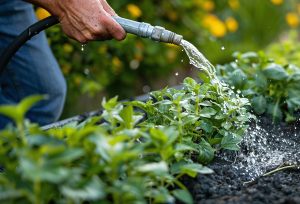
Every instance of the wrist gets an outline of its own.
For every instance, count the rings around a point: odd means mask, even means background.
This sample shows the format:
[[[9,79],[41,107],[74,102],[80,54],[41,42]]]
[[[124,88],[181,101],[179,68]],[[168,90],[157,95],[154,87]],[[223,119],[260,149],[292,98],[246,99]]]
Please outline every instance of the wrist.
[[[62,11],[60,10],[62,10],[58,1],[60,0],[25,0],[28,2],[43,8],[50,12],[51,14],[55,16],[59,16],[59,15]]]

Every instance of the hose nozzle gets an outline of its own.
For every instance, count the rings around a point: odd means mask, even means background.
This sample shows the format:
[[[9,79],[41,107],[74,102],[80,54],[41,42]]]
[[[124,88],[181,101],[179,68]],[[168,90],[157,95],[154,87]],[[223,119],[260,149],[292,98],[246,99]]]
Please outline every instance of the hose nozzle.
[[[164,28],[159,26],[153,26],[147,23],[134,21],[116,16],[114,18],[124,29],[127,33],[130,33],[141,37],[148,38],[149,38],[156,41],[180,45],[181,41],[183,38],[183,36],[179,35]]]

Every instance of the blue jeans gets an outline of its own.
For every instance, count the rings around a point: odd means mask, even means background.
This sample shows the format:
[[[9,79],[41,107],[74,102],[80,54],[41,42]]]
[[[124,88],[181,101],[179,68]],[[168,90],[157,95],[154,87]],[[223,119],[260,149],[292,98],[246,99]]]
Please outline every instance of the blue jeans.
[[[51,123],[58,119],[62,111],[66,94],[66,85],[65,80],[55,59],[50,49],[46,38],[45,33],[40,33],[25,44],[21,48],[12,59],[6,68],[4,73],[0,77],[0,105],[7,104],[16,104],[26,97],[35,94],[44,94],[48,95],[49,99],[40,102],[36,105],[27,113],[26,117],[32,121],[43,125]],[[35,15],[32,5],[19,0],[0,0],[0,54],[5,49],[8,44],[26,28],[37,21]],[[0,128],[4,127],[11,122],[8,118],[0,115]]]

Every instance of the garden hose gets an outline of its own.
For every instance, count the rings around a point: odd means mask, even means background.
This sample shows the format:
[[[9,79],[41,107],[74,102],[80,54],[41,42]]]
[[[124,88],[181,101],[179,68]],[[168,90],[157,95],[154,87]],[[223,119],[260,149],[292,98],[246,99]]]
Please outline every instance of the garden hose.
[[[123,27],[126,32],[142,37],[151,39],[156,41],[175,44],[179,46],[183,37],[162,27],[158,26],[153,26],[147,23],[140,22],[134,21],[116,16],[113,18]],[[0,76],[4,70],[11,58],[26,41],[30,40],[34,36],[46,29],[60,22],[58,20],[54,15],[49,17],[34,24],[29,27],[24,31],[10,44],[8,46],[3,52],[0,57]]]
[[[56,17],[51,16],[49,17],[44,19],[34,24],[29,27],[24,31],[10,44],[8,46],[2,53],[0,57],[0,75],[2,74],[5,69],[5,68],[12,57],[19,49],[19,48],[34,36],[41,32],[42,31],[60,22],[58,20]]]

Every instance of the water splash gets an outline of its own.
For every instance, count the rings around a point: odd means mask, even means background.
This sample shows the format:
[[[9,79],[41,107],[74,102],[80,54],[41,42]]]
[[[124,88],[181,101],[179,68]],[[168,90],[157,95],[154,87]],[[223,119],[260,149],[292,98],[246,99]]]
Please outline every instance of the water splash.
[[[202,70],[207,73],[209,77],[213,79],[216,78],[216,72],[214,67],[204,56],[194,45],[189,42],[185,40],[182,40],[181,45],[184,49],[189,58],[191,64],[197,68]]]
[[[215,67],[210,63],[207,59],[194,45],[189,42],[185,40],[182,40],[180,45],[183,47],[190,61],[190,64],[202,71],[205,72],[210,79],[210,83],[214,85],[216,85],[217,91],[218,94],[223,97],[235,95],[233,91],[229,88],[228,84],[225,83],[219,80],[217,76]],[[237,102],[242,99],[238,96],[235,96]],[[226,112],[226,109],[222,111]]]
[[[277,125],[270,125],[265,129],[256,123],[253,127],[249,128],[243,139],[242,145],[243,147],[240,152],[233,156],[232,153],[224,152],[217,156],[232,162],[232,168],[236,169],[240,173],[239,177],[246,181],[252,181],[268,172],[281,166],[300,165],[299,135],[299,131],[297,134],[297,129],[296,125],[294,131],[289,130],[289,131],[286,130]]]
[[[296,141],[294,141],[284,136],[288,132],[276,130],[274,131],[266,130],[255,123],[255,126],[248,129],[244,137],[242,146],[244,147],[241,151],[232,155],[232,152],[228,153],[222,153],[218,156],[226,160],[233,162],[231,166],[241,172],[240,178],[246,180],[252,180],[264,174],[268,171],[282,165],[293,165],[300,164],[300,151]],[[234,95],[233,100],[241,100],[240,95],[241,92],[234,94],[235,87],[230,87],[225,83],[220,81],[217,76],[215,68],[196,47],[187,41],[182,40],[181,44],[188,56],[191,64],[208,75],[212,84],[216,85],[220,97],[224,97]],[[225,103],[222,112],[227,112]],[[225,50],[225,46],[220,49]]]

